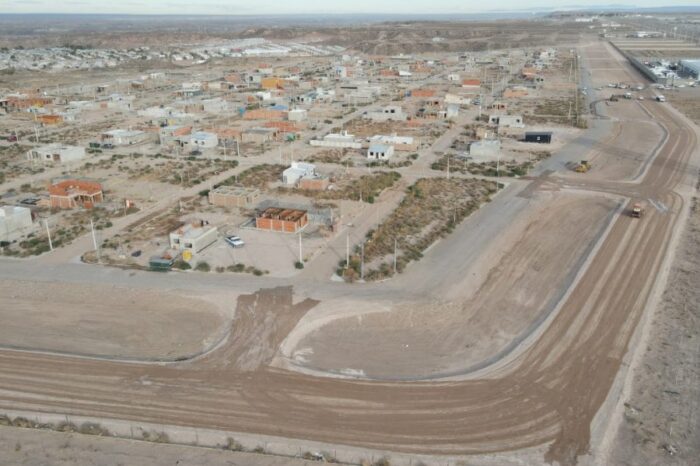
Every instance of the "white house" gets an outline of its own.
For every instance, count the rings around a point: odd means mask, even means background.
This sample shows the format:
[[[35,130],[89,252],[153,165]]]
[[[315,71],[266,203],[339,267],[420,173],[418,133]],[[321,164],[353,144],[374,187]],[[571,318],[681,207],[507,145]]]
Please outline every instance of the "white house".
[[[310,146],[321,147],[346,148],[357,149],[363,148],[361,142],[357,141],[354,135],[344,132],[342,133],[331,133],[323,137],[323,140],[309,140]]]
[[[459,104],[448,104],[445,112],[445,117],[448,119],[456,118],[459,114],[460,106]]]
[[[33,225],[31,211],[29,208],[16,206],[4,206],[0,208],[0,242],[10,242],[15,241],[25,236],[33,230]]]
[[[116,129],[118,130],[113,130],[102,133],[101,138],[104,143],[110,143],[116,146],[121,146],[137,144],[145,142],[151,139],[151,135],[143,131],[137,130],[128,130]]]
[[[216,97],[218,98],[204,99],[201,101],[203,108],[204,112],[217,114],[226,112],[229,108],[228,102],[222,98]]]
[[[204,222],[199,222],[195,223],[190,223],[186,224],[169,234],[170,248],[181,251],[189,250],[193,253],[198,253],[216,241],[218,237],[218,231],[216,227],[210,226]]]
[[[86,155],[84,147],[73,146],[57,143],[53,143],[41,147],[32,149],[27,152],[27,159],[31,161],[37,161],[61,163],[65,163],[82,160]]]
[[[520,115],[489,115],[489,123],[501,127],[524,128],[523,117]]]
[[[190,145],[194,148],[206,149],[209,148],[214,148],[218,146],[218,136],[214,133],[199,131],[191,134],[190,141]]]
[[[304,109],[292,109],[294,110],[290,110],[287,114],[287,117],[289,121],[303,121],[307,119],[308,112]]]
[[[415,151],[419,148],[419,143],[417,139],[409,136],[399,136],[395,135],[376,135],[369,138],[370,144],[384,144],[393,146],[396,151]]]
[[[404,121],[407,119],[407,115],[403,113],[403,109],[399,106],[388,106],[379,111],[375,111],[364,114],[364,118],[379,122],[388,121]]]
[[[301,178],[314,176],[316,172],[316,168],[314,164],[307,163],[303,162],[292,162],[290,167],[283,171],[282,179],[285,184],[290,185],[296,185]]]
[[[394,153],[394,147],[390,145],[386,144],[371,144],[368,149],[367,154],[367,159],[380,160],[386,160],[392,157]]]

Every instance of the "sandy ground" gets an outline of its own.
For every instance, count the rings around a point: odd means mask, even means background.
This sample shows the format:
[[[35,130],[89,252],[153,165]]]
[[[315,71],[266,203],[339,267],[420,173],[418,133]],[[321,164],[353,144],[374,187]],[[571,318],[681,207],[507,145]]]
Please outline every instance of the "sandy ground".
[[[700,317],[700,291],[697,286],[700,279],[700,206],[696,198],[687,229],[684,233],[661,305],[657,310],[651,324],[653,328],[642,357],[641,365],[634,375],[630,397],[625,402],[624,418],[619,427],[611,461],[620,465],[635,465],[639,464],[676,466],[697,464],[700,453],[700,353],[700,336],[698,324]]]
[[[223,324],[230,318],[216,305],[201,299],[179,295],[175,292],[157,294],[102,285],[87,288],[79,285],[60,283],[37,284],[24,281],[1,281],[0,286],[0,314],[3,324],[0,328],[0,346],[8,348],[43,350],[83,355],[145,360],[152,359],[173,360],[199,353],[220,340],[228,329]],[[57,301],[64,304],[56,306]]]
[[[606,108],[607,112],[615,121],[613,132],[607,140],[597,142],[589,158],[594,168],[586,175],[590,177],[611,180],[627,180],[632,179],[638,174],[652,154],[655,148],[665,135],[663,130],[656,122],[649,120],[647,115],[637,101],[621,100]]]
[[[174,465],[189,466],[199,465],[218,466],[304,466],[319,463],[295,458],[227,451],[205,448],[196,448],[178,445],[160,444],[105,437],[99,438],[78,434],[5,427],[0,427],[0,462],[5,465],[40,466],[75,466],[80,465],[103,466],[170,466]]]
[[[510,229],[502,234],[460,277],[454,277],[455,287],[460,289],[459,297],[449,301],[405,302],[392,306],[389,312],[376,312],[378,307],[365,307],[367,313],[331,321],[323,326],[310,325],[311,331],[291,352],[292,359],[300,366],[333,372],[363,374],[371,378],[421,378],[462,371],[478,366],[505,349],[513,340],[527,332],[528,328],[552,310],[561,296],[560,290],[565,289],[593,244],[598,240],[609,213],[618,205],[613,199],[558,193],[539,193]],[[503,289],[509,289],[508,293],[498,293]],[[300,327],[310,324],[302,320]]]

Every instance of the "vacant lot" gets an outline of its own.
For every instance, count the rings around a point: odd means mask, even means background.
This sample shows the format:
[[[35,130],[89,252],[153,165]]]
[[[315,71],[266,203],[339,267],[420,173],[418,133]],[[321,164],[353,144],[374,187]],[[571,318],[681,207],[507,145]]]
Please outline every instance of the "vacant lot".
[[[23,349],[32,349],[121,358],[174,360],[201,352],[220,339],[227,330],[224,325],[226,318],[217,306],[200,299],[175,295],[171,293],[156,295],[135,290],[122,289],[116,294],[111,287],[92,285],[80,285],[5,281],[0,284],[0,314],[3,324],[0,328],[0,346]],[[66,304],[56,307],[53,303],[58,301]],[[94,288],[103,288],[101,293]]]
[[[479,180],[431,178],[419,180],[407,189],[406,196],[396,209],[377,229],[368,231],[364,245],[357,245],[349,264],[341,263],[337,273],[350,281],[362,278],[369,280],[377,280],[393,275],[393,258],[396,253],[396,271],[401,272],[409,262],[420,259],[424,251],[439,238],[449,234],[458,223],[477,209],[481,204],[490,200],[490,196],[498,190],[495,182]]]
[[[293,192],[317,199],[330,200],[348,200],[361,201],[373,203],[378,196],[386,189],[391,188],[401,177],[399,173],[395,172],[378,172],[373,174],[360,176],[359,178],[342,178],[336,181],[331,188],[323,191],[316,191],[295,189]],[[281,192],[289,191],[288,189],[282,188]]]

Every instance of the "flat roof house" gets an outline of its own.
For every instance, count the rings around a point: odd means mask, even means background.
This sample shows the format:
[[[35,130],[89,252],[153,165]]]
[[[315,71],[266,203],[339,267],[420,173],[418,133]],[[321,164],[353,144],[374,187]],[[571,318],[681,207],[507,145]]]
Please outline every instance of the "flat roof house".
[[[136,130],[126,130],[118,129],[105,132],[101,134],[101,140],[105,143],[110,143],[116,146],[123,146],[137,144],[145,142],[150,139],[150,135],[144,131]]]
[[[310,146],[325,147],[344,148],[361,149],[362,145],[360,142],[356,141],[355,136],[346,131],[342,133],[331,133],[323,137],[322,140],[313,140],[309,141]]]
[[[31,149],[27,153],[27,159],[31,161],[37,161],[57,163],[64,163],[82,160],[86,155],[84,147],[73,146],[57,143],[53,143],[40,147]]]
[[[277,207],[270,207],[258,213],[256,217],[256,228],[265,230],[289,233],[296,233],[305,227],[308,223],[308,215],[306,210],[288,209]]]
[[[71,209],[79,207],[90,208],[103,201],[103,192],[101,184],[96,182],[72,179],[74,180],[65,180],[52,185],[48,188],[51,208],[67,209]]]
[[[501,127],[524,128],[523,117],[520,115],[490,115],[489,119],[489,123]]]
[[[314,164],[303,162],[292,162],[290,167],[284,170],[282,176],[282,181],[287,185],[296,185],[302,177],[313,177],[316,173],[316,168]]]
[[[0,208],[0,242],[13,242],[25,236],[33,230],[33,224],[31,211],[29,208],[16,206],[4,206]]]
[[[391,105],[393,106],[388,106],[379,111],[369,112],[363,115],[365,119],[369,119],[373,121],[383,122],[384,121],[403,121],[407,120],[407,115],[403,111],[403,109],[399,106],[395,106]]]
[[[200,131],[191,134],[190,143],[191,146],[204,149],[207,148],[213,148],[217,147],[219,142],[217,134],[206,132]]]
[[[242,132],[242,143],[249,143],[262,144],[276,140],[279,131],[275,128],[259,127],[248,129]]]
[[[209,202],[213,205],[228,207],[244,207],[254,203],[256,199],[261,195],[259,189],[230,186],[220,186],[209,191],[208,198]]]
[[[416,151],[419,146],[419,141],[415,138],[408,136],[399,136],[395,134],[393,135],[378,135],[372,136],[369,140],[370,144],[383,144],[392,145],[396,151]]]
[[[218,231],[216,227],[210,226],[201,220],[200,222],[190,223],[184,225],[169,234],[170,248],[181,251],[189,250],[193,253],[198,253],[215,242],[218,237]]]
[[[386,144],[371,144],[368,149],[367,154],[367,158],[373,160],[386,160],[390,158],[394,155],[394,147],[390,145]]]

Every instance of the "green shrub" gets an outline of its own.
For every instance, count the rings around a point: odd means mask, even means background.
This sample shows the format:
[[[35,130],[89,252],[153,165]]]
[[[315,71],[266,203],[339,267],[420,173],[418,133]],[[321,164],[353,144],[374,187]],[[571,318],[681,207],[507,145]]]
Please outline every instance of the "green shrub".
[[[206,262],[203,261],[198,263],[195,268],[196,271],[205,272],[209,272],[211,269],[210,265]]]

